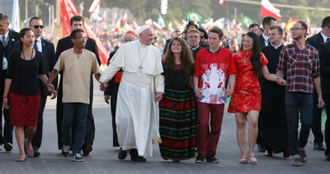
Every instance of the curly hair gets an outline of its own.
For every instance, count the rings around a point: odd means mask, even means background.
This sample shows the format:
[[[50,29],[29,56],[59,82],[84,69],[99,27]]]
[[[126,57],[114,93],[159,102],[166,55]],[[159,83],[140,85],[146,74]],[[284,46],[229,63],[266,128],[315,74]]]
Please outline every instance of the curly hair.
[[[174,37],[170,42],[168,45],[168,48],[163,56],[163,58],[164,62],[163,62],[165,71],[166,70],[169,70],[174,68],[176,64],[175,63],[175,58],[173,53],[171,49],[172,45],[175,40],[179,41],[182,49],[181,52],[180,58],[181,62],[181,66],[184,71],[188,74],[191,74],[193,66],[192,66],[194,62],[191,49],[189,48],[187,43],[186,42],[186,41],[181,38],[177,37]]]

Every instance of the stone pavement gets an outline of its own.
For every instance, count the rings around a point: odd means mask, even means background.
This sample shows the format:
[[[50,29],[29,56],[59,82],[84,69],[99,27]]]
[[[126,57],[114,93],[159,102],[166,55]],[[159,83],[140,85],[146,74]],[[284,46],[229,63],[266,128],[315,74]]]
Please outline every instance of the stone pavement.
[[[174,163],[162,159],[159,152],[158,144],[154,144],[154,156],[147,159],[146,163],[130,162],[130,156],[128,155],[126,160],[121,161],[117,159],[118,151],[119,148],[112,147],[112,132],[111,119],[109,115],[109,106],[104,102],[103,93],[99,91],[97,81],[95,83],[93,111],[96,127],[96,134],[93,149],[89,156],[85,157],[85,162],[76,162],[72,161],[72,156],[65,158],[60,154],[60,150],[57,149],[57,132],[56,127],[55,100],[48,100],[44,115],[44,130],[42,147],[40,148],[41,156],[37,158],[28,158],[26,162],[19,163],[15,161],[19,154],[15,138],[12,152],[7,153],[4,148],[0,152],[0,174],[19,174],[24,173],[49,174],[77,174],[104,174],[108,173],[129,174],[133,173],[154,174],[178,174],[187,173],[191,174],[234,173],[246,173],[250,174],[265,173],[324,173],[329,173],[330,169],[330,162],[325,161],[324,151],[315,151],[311,142],[306,145],[306,152],[310,160],[299,167],[294,167],[290,166],[290,160],[282,158],[282,154],[275,154],[274,157],[266,157],[263,153],[255,152],[257,158],[259,163],[255,165],[247,164],[239,164],[240,152],[237,144],[236,135],[236,128],[235,117],[231,114],[226,113],[223,122],[221,135],[217,150],[217,158],[221,161],[217,164],[206,163],[200,164],[196,164],[194,158],[180,163]]]

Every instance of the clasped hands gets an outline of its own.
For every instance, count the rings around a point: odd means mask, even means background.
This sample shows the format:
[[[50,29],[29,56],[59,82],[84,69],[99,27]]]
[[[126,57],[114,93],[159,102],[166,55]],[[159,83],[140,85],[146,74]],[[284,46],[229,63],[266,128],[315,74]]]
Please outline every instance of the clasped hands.
[[[225,97],[230,97],[233,93],[233,89],[229,88],[228,87],[225,91]],[[197,88],[195,92],[196,97],[201,98],[202,96],[202,92],[200,88]]]
[[[57,91],[55,90],[53,85],[52,84],[48,84],[47,87],[48,92],[51,94],[51,99],[55,99],[57,96]]]

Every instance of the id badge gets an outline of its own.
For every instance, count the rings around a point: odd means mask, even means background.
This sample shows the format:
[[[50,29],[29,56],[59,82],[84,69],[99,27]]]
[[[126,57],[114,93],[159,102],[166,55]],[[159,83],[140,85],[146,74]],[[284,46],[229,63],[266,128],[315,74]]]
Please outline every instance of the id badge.
[[[8,67],[8,63],[6,57],[3,57],[3,63],[2,70],[6,70]]]

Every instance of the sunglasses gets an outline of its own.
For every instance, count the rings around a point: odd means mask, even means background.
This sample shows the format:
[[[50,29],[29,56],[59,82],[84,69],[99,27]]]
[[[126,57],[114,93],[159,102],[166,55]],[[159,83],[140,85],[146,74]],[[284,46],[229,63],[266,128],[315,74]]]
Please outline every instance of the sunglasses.
[[[42,25],[34,25],[33,27],[36,29],[40,28],[43,29],[45,27]]]
[[[86,37],[84,37],[80,36],[82,37],[77,37],[76,40],[78,40],[83,41],[81,40],[87,41],[88,38]]]
[[[206,36],[200,36],[201,40],[202,39]]]

